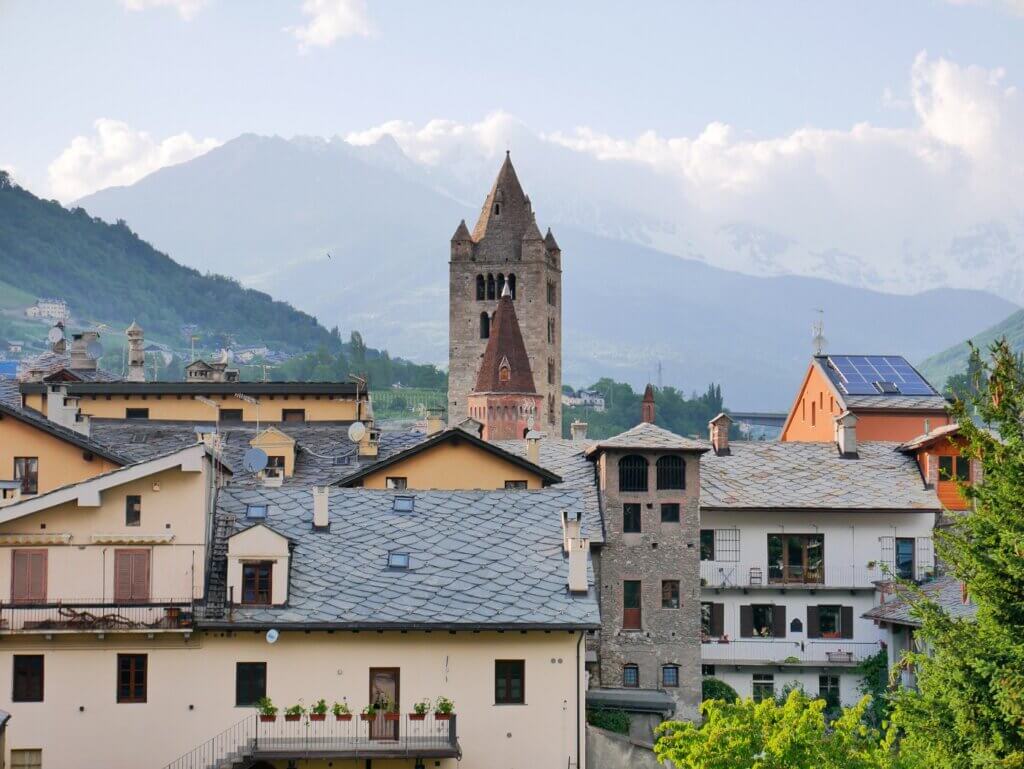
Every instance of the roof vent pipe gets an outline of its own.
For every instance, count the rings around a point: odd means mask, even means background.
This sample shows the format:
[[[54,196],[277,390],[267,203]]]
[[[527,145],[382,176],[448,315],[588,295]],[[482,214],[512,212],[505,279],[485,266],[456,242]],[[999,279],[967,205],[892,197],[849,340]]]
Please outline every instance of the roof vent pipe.
[[[313,528],[317,530],[326,530],[329,526],[329,486],[317,487],[317,486],[312,487],[313,503]]]

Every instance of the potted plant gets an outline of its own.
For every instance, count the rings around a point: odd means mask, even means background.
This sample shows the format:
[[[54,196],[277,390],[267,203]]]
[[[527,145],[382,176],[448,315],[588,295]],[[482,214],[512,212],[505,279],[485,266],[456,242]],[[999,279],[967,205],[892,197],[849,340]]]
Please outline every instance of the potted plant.
[[[299,721],[306,711],[301,703],[286,708],[284,712],[286,721]]]
[[[377,711],[377,707],[375,703],[370,703],[361,710],[361,720],[366,721],[372,721],[375,719]]]
[[[400,713],[399,704],[395,701],[389,698],[388,697],[383,704],[382,708],[384,712],[384,717],[386,721],[398,721],[400,718]]]
[[[451,700],[443,696],[439,696],[436,701],[434,707],[434,716],[436,720],[450,720],[454,707],[454,702]]]
[[[257,701],[256,706],[258,710],[260,722],[275,722],[278,711],[278,707],[274,705],[270,699],[266,697],[262,697]]]
[[[334,702],[331,709],[337,721],[349,721],[353,718],[347,703]]]
[[[431,706],[431,702],[426,698],[415,703],[413,707],[414,712],[409,714],[409,719],[413,721],[423,721]]]
[[[325,720],[328,707],[325,699],[321,698],[311,707],[309,713],[310,713],[309,717],[311,721],[321,721]]]

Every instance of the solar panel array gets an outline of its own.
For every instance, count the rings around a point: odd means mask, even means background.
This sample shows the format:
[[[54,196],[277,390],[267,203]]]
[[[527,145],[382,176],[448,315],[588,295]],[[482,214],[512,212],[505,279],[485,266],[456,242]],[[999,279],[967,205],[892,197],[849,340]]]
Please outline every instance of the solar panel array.
[[[902,356],[828,356],[829,365],[837,375],[838,382],[847,395],[877,395],[892,391],[886,383],[893,383],[900,395],[936,395],[935,391]]]

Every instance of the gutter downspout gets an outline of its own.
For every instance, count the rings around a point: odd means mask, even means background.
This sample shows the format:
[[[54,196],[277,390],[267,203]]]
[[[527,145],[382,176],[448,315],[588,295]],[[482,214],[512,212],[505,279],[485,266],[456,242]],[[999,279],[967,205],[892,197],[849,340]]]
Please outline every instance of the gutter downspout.
[[[580,691],[580,652],[585,633],[586,631],[581,630],[577,644],[576,659],[576,764],[576,769],[582,769],[580,759],[581,738],[580,719],[581,714]]]

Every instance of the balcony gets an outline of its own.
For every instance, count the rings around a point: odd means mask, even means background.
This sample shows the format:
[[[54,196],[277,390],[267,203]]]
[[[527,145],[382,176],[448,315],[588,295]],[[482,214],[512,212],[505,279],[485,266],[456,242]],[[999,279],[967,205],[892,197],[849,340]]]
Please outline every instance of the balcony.
[[[308,715],[292,722],[279,715],[273,721],[264,721],[254,714],[168,765],[164,769],[197,769],[246,767],[257,761],[412,759],[462,758],[457,737],[456,715],[444,721],[428,713],[422,720],[408,715],[396,715],[392,721],[383,714],[377,714],[371,721],[363,721],[360,715],[353,715],[350,720],[338,720],[329,713],[324,720],[312,720]]]
[[[791,568],[774,566],[770,567],[765,563],[733,561],[700,561],[701,585],[710,589],[764,589],[783,590],[792,588],[801,589],[874,589],[874,583],[888,579],[879,564],[870,568],[847,565],[827,565],[814,569]]]
[[[800,641],[781,639],[744,639],[725,643],[714,641],[701,643],[701,658],[703,663],[714,664],[801,666],[811,665],[852,666],[877,653],[881,647],[878,642],[855,642],[843,639],[829,639]]]
[[[194,606],[192,599],[173,599],[147,602],[117,603],[98,600],[74,599],[66,601],[31,603],[0,603],[0,634],[19,633],[51,634],[56,633],[156,632],[191,632],[193,626]]]

